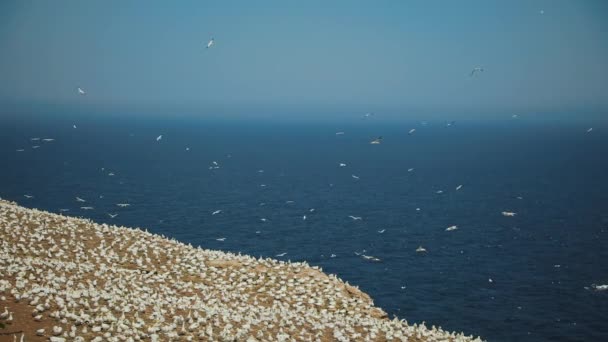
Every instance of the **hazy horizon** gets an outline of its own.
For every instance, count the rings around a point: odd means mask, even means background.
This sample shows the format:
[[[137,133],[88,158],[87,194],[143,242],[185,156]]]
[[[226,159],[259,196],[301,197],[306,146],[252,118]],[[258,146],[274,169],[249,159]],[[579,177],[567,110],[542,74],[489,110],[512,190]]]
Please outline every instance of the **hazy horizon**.
[[[498,118],[508,114],[554,113],[567,117],[570,111],[593,118],[604,118],[608,104],[608,4],[601,1],[525,1],[501,2],[471,1],[447,3],[422,1],[369,3],[365,2],[287,2],[271,1],[255,4],[244,2],[183,2],[169,4],[164,2],[72,1],[51,2],[5,1],[0,6],[0,96],[1,116],[12,112],[35,112],[46,106],[79,111],[178,112],[184,115],[225,115],[236,118],[254,115],[293,119],[330,115],[355,117],[371,112],[388,117],[414,119],[423,115],[441,116],[441,112],[454,117]],[[480,66],[485,70],[471,77],[470,71]],[[216,44],[208,50],[204,47],[213,36]],[[77,95],[77,86],[86,89],[86,96]]]

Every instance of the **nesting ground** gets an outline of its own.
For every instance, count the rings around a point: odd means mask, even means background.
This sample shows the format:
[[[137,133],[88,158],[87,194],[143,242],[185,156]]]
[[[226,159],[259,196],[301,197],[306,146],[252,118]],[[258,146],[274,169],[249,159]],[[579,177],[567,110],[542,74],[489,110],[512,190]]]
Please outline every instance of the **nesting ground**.
[[[0,329],[0,340],[24,337],[24,341],[128,341],[358,341],[470,341],[471,337],[388,318],[384,311],[375,307],[370,297],[355,287],[304,263],[291,263],[196,248],[143,230],[94,223],[89,220],[69,217],[21,207],[16,204],[0,200],[0,314],[9,313],[0,321],[5,327]]]

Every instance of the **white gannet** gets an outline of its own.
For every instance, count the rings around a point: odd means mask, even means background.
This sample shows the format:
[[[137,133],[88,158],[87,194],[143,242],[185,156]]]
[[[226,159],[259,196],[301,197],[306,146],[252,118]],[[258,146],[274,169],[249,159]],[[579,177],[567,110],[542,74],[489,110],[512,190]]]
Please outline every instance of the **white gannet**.
[[[608,285],[600,285],[592,284],[591,287],[596,291],[604,291],[608,290]]]
[[[361,255],[364,259],[369,260],[375,262],[381,262],[381,259],[377,258],[377,257],[365,255]]]
[[[379,137],[371,141],[370,144],[379,144],[381,143],[383,138],[381,137],[383,136],[379,136]]]
[[[458,185],[456,188],[456,190],[460,190],[461,189],[463,185]]]
[[[364,113],[363,119],[370,118],[368,117],[374,116],[374,113],[370,112],[369,112],[365,114]]]
[[[410,168],[406,171],[410,172],[414,171],[414,168]]]
[[[417,254],[418,253],[423,253],[428,251],[424,248],[425,247],[420,246],[416,249]]]
[[[15,151],[19,152],[23,152],[26,150],[22,149],[18,149]]]
[[[26,194],[23,196],[28,199],[34,198],[34,196]]]
[[[226,240],[226,238],[224,237],[220,238],[218,238],[215,240],[220,241],[222,242]]]
[[[543,15],[545,13],[544,10],[541,9],[539,12],[539,14]]]
[[[481,67],[476,67],[471,71],[470,76],[471,77],[473,77],[476,73],[481,72],[482,72],[485,70]]]
[[[286,255],[288,253],[286,252],[282,252],[284,253],[277,254],[276,257],[282,257]]]
[[[512,217],[518,214],[514,212],[504,211],[503,210],[502,215],[508,217]]]
[[[410,129],[408,133],[410,135],[411,135],[417,130],[414,128],[412,129]]]
[[[458,229],[459,228],[455,225],[453,225],[448,227],[444,230],[449,231],[453,231]]]
[[[86,95],[86,91],[85,91],[80,87],[78,87],[77,90],[80,95]]]
[[[360,177],[353,174],[350,176],[354,179],[358,179],[356,180],[360,179]]]
[[[118,214],[114,214],[108,213],[108,216],[112,218],[114,218],[118,216]]]
[[[302,220],[306,220],[307,218],[306,214],[305,216],[304,214],[302,217]]]
[[[349,215],[348,217],[355,221],[360,220],[362,220],[362,217]]]
[[[517,119],[519,116],[517,114],[513,114],[512,117],[512,118]]]
[[[77,202],[85,202],[87,201],[77,196],[76,199]]]
[[[186,147],[185,150],[188,151],[191,149],[188,147]]]
[[[336,132],[335,135],[343,135],[346,133],[341,131],[340,132]]]
[[[159,135],[156,139],[156,141],[160,141],[162,139],[162,135]]]
[[[335,258],[336,256],[336,254],[332,254],[331,253],[330,258]]]
[[[32,146],[32,149],[36,149],[40,147],[39,145],[34,145],[36,146]]]
[[[42,139],[42,141],[47,142],[51,142],[55,140],[56,139],[50,138],[46,138]]]
[[[585,132],[589,133],[594,129],[592,128],[590,128]]]
[[[91,206],[82,206],[84,207],[80,207],[80,209],[85,210],[92,210],[95,208]]]
[[[348,165],[344,163],[339,163],[339,167],[345,167]]]
[[[385,229],[381,229],[383,230],[378,230],[378,233],[382,234],[383,233],[387,230]]]
[[[206,49],[209,49],[210,48],[215,44],[213,36],[208,42],[206,46]]]
[[[128,203],[119,203],[115,205],[117,205],[117,206],[125,208],[123,207],[127,207],[131,205]]]
[[[212,212],[212,215],[216,215],[222,212],[222,210],[216,210]]]
[[[34,137],[36,138],[30,138],[31,141],[38,141],[41,139],[38,137]]]
[[[74,124],[73,127],[75,129],[78,127]]]

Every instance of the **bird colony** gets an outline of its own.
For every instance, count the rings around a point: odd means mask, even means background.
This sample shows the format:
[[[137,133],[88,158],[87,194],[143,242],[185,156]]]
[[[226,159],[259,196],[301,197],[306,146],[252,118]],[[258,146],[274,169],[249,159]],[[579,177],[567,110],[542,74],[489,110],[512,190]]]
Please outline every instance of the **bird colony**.
[[[74,218],[21,207],[14,203],[0,200],[0,324],[0,340],[41,341],[355,341],[481,341],[473,337],[444,331],[439,328],[416,324],[410,325],[405,320],[391,319],[380,309],[375,307],[369,296],[333,275],[326,275],[319,268],[303,263],[292,263],[202,249],[141,230],[95,223],[86,219]]]

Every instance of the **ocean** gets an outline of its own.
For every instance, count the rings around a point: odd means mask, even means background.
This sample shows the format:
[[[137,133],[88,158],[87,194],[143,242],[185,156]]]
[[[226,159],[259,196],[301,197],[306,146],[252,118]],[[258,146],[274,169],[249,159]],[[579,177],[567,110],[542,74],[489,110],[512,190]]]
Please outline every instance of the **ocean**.
[[[447,126],[444,120],[385,122],[374,118],[345,121],[274,122],[270,120],[213,120],[125,115],[55,115],[0,118],[0,197],[30,207],[89,218],[97,222],[141,228],[205,248],[308,263],[319,266],[367,292],[390,316],[480,336],[489,341],[608,341],[608,292],[591,291],[590,285],[608,283],[608,125],[595,125],[593,130],[577,121],[511,119],[499,120],[463,120]],[[362,255],[377,257],[381,262],[366,260]],[[369,144],[381,135],[382,144]],[[504,216],[501,212],[515,212],[516,216]],[[415,252],[420,245],[428,252]],[[445,231],[455,224],[457,230]]]

